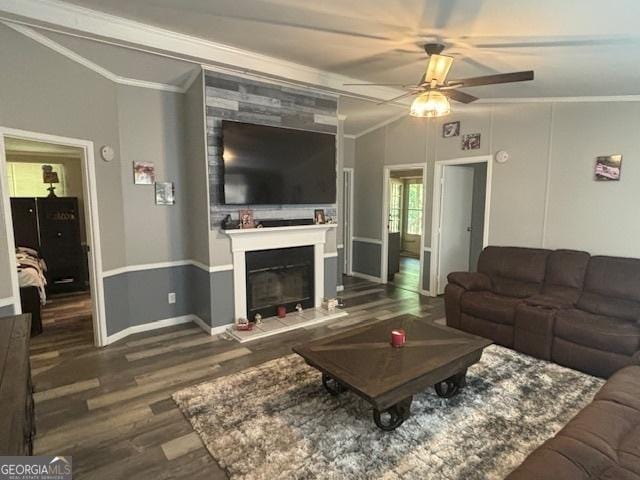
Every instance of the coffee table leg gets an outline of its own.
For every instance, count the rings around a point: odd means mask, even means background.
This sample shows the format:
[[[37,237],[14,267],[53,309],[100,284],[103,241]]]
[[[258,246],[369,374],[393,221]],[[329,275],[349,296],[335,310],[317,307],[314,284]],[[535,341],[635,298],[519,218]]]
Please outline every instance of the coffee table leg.
[[[459,393],[462,388],[466,385],[466,369],[454,375],[439,383],[434,385],[435,390],[438,396],[445,398],[451,398]]]
[[[412,401],[412,395],[397,404],[382,412],[376,409],[373,410],[373,416],[375,424],[381,429],[385,431],[392,431],[399,427],[410,415],[410,408]]]
[[[345,391],[346,389],[341,383],[332,377],[322,372],[322,383],[324,387],[331,395],[336,396]]]

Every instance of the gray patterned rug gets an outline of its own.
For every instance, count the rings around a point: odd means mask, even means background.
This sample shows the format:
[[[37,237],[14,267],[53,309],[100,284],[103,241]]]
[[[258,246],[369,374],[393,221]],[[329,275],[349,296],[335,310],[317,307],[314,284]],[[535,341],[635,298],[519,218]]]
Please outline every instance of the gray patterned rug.
[[[410,418],[393,433],[382,432],[373,424],[370,405],[349,392],[335,398],[326,393],[320,382],[320,374],[297,356],[293,355],[177,392],[173,398],[203,440],[211,454],[233,479],[457,479],[502,479],[536,447],[554,434],[591,400],[603,382],[599,379],[497,346],[485,349],[481,362],[469,369],[467,387],[455,398],[447,400],[437,397],[432,389],[414,397]]]

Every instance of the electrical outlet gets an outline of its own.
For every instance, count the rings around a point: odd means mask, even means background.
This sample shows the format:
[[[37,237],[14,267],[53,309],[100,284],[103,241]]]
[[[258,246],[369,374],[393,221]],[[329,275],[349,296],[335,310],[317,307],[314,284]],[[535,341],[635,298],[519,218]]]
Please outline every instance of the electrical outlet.
[[[176,302],[176,293],[174,292],[172,292],[168,294],[168,303],[171,304],[175,304]]]

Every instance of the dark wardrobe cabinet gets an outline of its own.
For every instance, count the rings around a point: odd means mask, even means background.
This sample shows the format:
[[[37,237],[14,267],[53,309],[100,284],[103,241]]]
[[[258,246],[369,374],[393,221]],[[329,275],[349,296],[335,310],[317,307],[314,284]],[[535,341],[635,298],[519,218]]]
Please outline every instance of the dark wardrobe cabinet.
[[[51,293],[59,293],[86,290],[88,282],[87,262],[86,255],[82,245],[80,227],[78,201],[76,197],[59,197],[47,198],[12,198],[11,203],[16,245],[37,249],[47,265],[47,290]]]

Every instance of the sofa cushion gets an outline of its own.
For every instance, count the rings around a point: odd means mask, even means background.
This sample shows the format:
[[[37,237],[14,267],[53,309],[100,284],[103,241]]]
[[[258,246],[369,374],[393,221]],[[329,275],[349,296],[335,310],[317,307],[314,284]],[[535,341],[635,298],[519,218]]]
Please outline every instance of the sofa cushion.
[[[461,311],[470,315],[496,323],[511,325],[515,324],[515,310],[517,305],[521,299],[498,295],[491,292],[466,292],[462,295],[461,302]]]
[[[584,281],[584,290],[577,304],[578,308],[595,314],[606,315],[640,322],[640,259],[598,256],[591,258]]]
[[[550,252],[549,250],[514,247],[486,247],[481,254],[478,263],[478,271],[487,275],[491,280],[494,293],[511,297],[524,298],[540,292],[545,275],[547,258]]]
[[[585,276],[589,262],[590,256],[587,252],[568,250],[557,250],[550,253],[548,257],[545,277],[542,292],[545,294],[561,298],[571,303],[575,303],[578,299],[582,290]]]
[[[532,480],[536,479],[573,480],[579,479],[620,480],[640,480],[640,411],[635,406],[634,399],[640,398],[640,366],[633,366],[625,368],[614,374],[597,395],[592,403],[580,412],[553,438],[549,440],[536,450],[515,470],[506,478],[509,480]]]
[[[559,310],[556,315],[554,331],[555,335],[559,337],[577,344],[596,349],[613,352],[630,356],[640,349],[640,324],[613,317],[598,315],[576,309]]]

